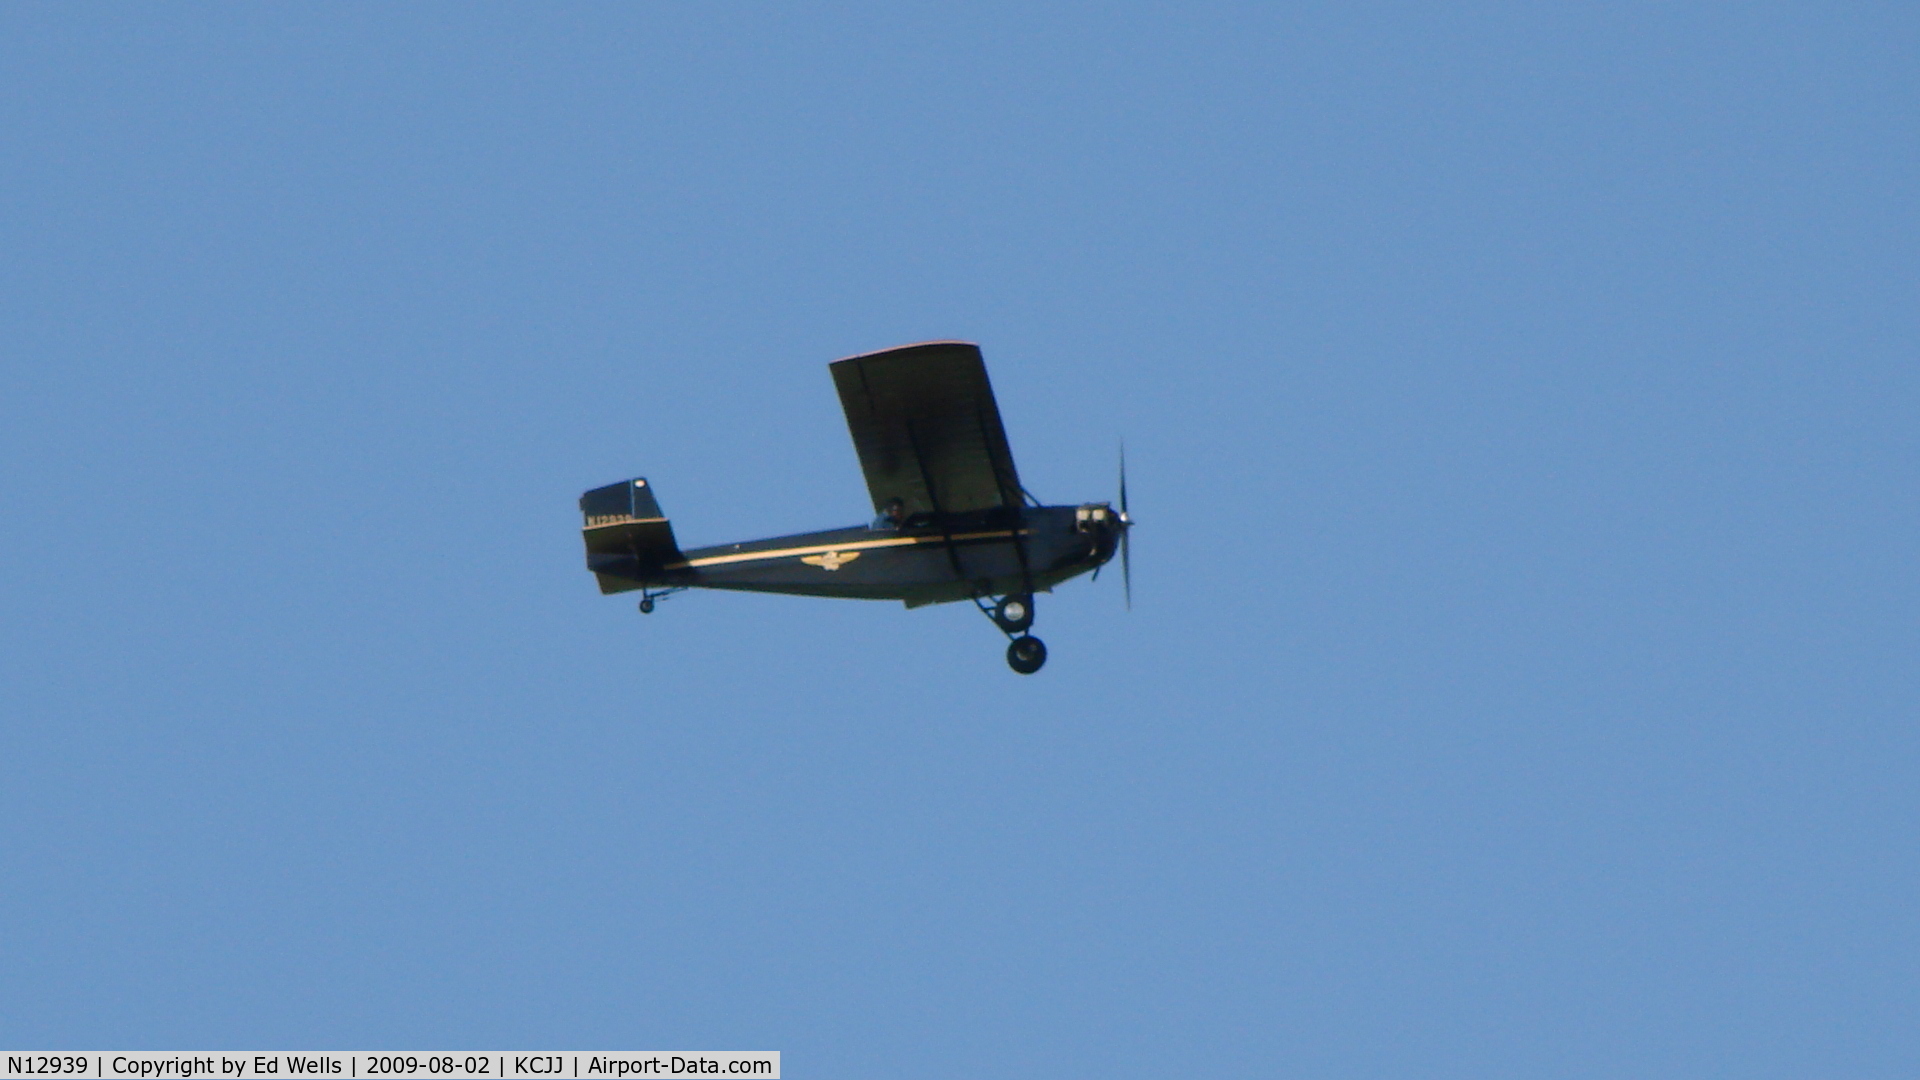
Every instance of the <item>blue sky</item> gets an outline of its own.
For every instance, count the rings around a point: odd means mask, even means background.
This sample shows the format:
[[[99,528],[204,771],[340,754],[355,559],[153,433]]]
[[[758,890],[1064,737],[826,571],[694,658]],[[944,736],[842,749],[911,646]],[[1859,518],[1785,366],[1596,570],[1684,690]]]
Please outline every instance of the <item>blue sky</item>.
[[[1183,1070],[1311,1076],[1910,1076],[1920,1063],[1915,650],[1920,294],[1920,19],[1902,5],[1381,5],[1298,6],[13,6],[0,13],[0,462],[0,1036],[12,1048],[778,1048],[791,1076],[1164,1075]],[[1109,498],[1124,435],[1136,518],[1134,612],[1113,577],[1071,583],[1037,605],[1051,661],[1031,679],[1007,671],[1000,636],[972,610],[688,593],[644,619],[584,571],[573,502],[582,489],[645,474],[690,545],[849,524],[870,512],[825,363],[929,337],[982,343],[1024,481],[1049,503]]]

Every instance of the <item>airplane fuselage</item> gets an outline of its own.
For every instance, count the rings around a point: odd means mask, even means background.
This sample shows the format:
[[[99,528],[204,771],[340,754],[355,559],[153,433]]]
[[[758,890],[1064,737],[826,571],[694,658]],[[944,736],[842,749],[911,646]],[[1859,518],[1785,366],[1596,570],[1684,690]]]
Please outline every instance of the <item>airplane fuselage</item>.
[[[912,606],[990,596],[1049,591],[1056,584],[1096,569],[1114,556],[1118,533],[1102,518],[1089,518],[1090,507],[1050,506],[940,520],[916,520],[899,527],[858,526],[693,549],[647,576],[650,587],[694,587],[861,599],[900,600]]]

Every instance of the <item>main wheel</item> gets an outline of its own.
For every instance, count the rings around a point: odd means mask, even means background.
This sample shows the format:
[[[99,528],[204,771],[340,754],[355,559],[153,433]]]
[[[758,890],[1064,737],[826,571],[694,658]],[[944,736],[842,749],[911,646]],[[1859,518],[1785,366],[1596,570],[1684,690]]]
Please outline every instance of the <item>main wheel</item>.
[[[1044,643],[1036,637],[1026,636],[1014,639],[1010,644],[1007,651],[1007,662],[1014,671],[1023,674],[1032,674],[1041,669],[1045,662],[1047,653]]]
[[[652,598],[641,599],[638,606],[641,613],[645,614],[649,614],[654,610],[655,602]]]
[[[1033,624],[1034,612],[1031,596],[1023,596],[1006,597],[993,610],[993,618],[1002,629],[1010,633],[1018,633],[1025,630]]]

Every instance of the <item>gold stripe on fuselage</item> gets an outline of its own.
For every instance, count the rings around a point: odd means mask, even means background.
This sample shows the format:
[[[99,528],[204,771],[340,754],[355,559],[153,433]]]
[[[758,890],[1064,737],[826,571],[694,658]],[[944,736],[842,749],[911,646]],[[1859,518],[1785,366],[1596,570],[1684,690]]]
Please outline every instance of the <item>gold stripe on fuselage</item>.
[[[899,537],[865,541],[858,541],[709,556],[665,564],[662,569],[673,570],[825,553],[831,551],[852,551],[933,543],[945,543],[948,538],[942,534],[930,536]],[[1015,534],[1009,530],[956,534],[951,537],[954,542],[982,539],[1012,538]],[[1020,535],[1031,535],[1032,529],[1019,530]]]

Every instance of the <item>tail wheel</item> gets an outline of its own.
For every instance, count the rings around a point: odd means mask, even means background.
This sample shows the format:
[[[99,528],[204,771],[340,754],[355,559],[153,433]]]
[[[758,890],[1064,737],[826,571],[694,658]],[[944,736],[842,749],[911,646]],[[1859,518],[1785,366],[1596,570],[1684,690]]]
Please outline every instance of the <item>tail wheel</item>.
[[[1031,595],[1008,596],[995,606],[991,614],[995,622],[1007,633],[1018,633],[1026,630],[1032,625],[1034,618],[1034,609]]]
[[[1025,636],[1013,639],[1007,650],[1007,662],[1014,671],[1021,674],[1034,674],[1044,665],[1048,652],[1043,642],[1036,637]]]
[[[644,614],[649,614],[655,609],[655,601],[652,597],[640,600],[638,607],[640,612]]]

